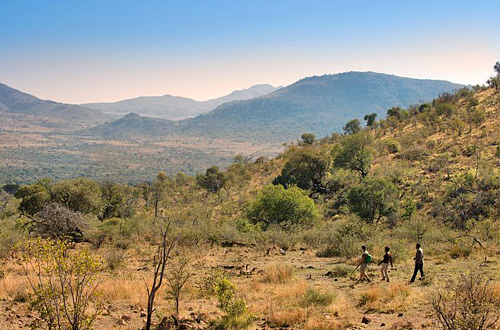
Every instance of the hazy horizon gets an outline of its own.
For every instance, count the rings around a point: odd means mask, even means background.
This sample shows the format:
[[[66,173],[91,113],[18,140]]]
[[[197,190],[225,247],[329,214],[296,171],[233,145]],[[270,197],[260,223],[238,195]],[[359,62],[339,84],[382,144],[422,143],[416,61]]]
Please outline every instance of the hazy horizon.
[[[371,71],[413,78],[445,80],[466,85],[483,84],[492,73],[492,66],[500,57],[500,31],[491,28],[491,23],[500,17],[500,4],[492,1],[477,2],[461,1],[421,1],[418,6],[395,1],[374,2],[364,1],[221,1],[180,3],[169,1],[114,1],[98,2],[48,1],[40,2],[6,0],[2,2],[0,14],[0,82],[38,97],[68,103],[110,102],[142,96],[176,95],[202,101],[215,98],[258,84],[286,86],[304,77],[353,71]]]

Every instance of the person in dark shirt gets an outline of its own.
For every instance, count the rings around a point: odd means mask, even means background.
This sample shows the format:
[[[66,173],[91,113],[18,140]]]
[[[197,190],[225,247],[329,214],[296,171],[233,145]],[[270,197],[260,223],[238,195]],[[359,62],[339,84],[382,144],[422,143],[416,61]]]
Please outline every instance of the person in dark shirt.
[[[385,247],[385,253],[383,259],[378,263],[379,267],[382,263],[381,271],[382,275],[382,281],[387,280],[385,281],[389,282],[389,278],[388,271],[389,264],[391,265],[391,269],[394,268],[393,265],[393,261],[392,256],[390,252],[390,247]]]
[[[416,246],[416,254],[414,259],[415,261],[415,267],[413,275],[410,281],[410,284],[414,282],[418,272],[420,271],[421,277],[422,278],[424,278],[423,263],[424,258],[424,254],[422,248],[421,249],[421,244],[417,243]]]

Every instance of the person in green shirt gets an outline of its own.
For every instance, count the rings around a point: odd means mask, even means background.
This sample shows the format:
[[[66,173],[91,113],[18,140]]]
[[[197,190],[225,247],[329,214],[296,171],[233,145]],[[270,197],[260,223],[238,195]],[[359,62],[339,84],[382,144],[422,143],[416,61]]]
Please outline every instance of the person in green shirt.
[[[367,250],[366,246],[362,246],[362,251],[363,251],[360,262],[357,267],[360,267],[360,276],[358,282],[366,279],[367,281],[368,282],[372,282],[371,281],[367,275],[366,272],[368,265],[371,261],[371,256]]]

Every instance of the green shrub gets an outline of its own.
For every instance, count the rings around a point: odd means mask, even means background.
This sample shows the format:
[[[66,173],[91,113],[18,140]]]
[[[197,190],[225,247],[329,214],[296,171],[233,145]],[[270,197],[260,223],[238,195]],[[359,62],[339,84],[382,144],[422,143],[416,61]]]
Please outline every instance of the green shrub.
[[[453,244],[451,249],[450,252],[450,256],[455,259],[458,258],[467,258],[472,252],[472,246],[468,244],[454,243],[456,244]]]
[[[246,329],[253,323],[253,317],[247,310],[246,302],[242,299],[237,297],[236,292],[236,286],[223,276],[222,278],[215,278],[214,291],[218,301],[218,308],[224,313],[219,322],[215,325],[215,329]]]
[[[390,154],[395,154],[401,151],[401,146],[398,141],[397,141],[393,139],[389,139],[385,141],[385,145]]]
[[[372,230],[372,226],[361,221],[357,218],[349,218],[344,221],[337,223],[335,228],[333,229],[328,239],[322,248],[318,250],[317,255],[319,257],[334,257],[351,258],[359,254],[360,247],[368,238]]]
[[[333,302],[334,298],[333,294],[329,293],[323,293],[309,286],[306,291],[302,297],[299,303],[300,306],[306,309],[307,316],[309,316],[315,307],[325,307],[329,305]]]
[[[337,278],[341,278],[348,277],[352,270],[347,266],[345,265],[337,265],[328,273],[330,277]]]
[[[259,224],[265,229],[273,224],[277,224],[284,228],[291,228],[297,225],[311,226],[320,216],[318,209],[312,200],[307,195],[304,191],[297,187],[293,187],[286,189],[281,185],[268,185],[261,190],[255,200],[249,203],[246,212],[246,216],[253,224]]]
[[[381,220],[381,218],[396,212],[397,207],[398,193],[396,186],[389,181],[383,178],[373,177],[375,178],[367,178],[359,185],[352,188],[349,193],[348,198],[350,210],[369,223],[377,222]]]

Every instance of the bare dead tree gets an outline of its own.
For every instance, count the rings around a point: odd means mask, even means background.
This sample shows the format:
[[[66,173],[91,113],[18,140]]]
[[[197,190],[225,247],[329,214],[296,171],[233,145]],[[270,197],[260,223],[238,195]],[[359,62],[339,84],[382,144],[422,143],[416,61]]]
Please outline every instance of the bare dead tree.
[[[154,306],[156,294],[162,285],[165,273],[165,269],[169,259],[171,253],[177,243],[177,239],[171,238],[169,237],[170,231],[170,222],[167,222],[166,227],[161,230],[161,236],[162,240],[160,245],[157,250],[156,254],[153,259],[153,280],[151,286],[147,288],[148,300],[147,313],[147,317],[145,329],[150,330],[151,328],[151,323],[152,315],[156,309]]]
[[[436,318],[445,330],[465,330],[474,329],[481,330],[494,328],[497,323],[500,319],[500,302],[496,296],[490,279],[485,275],[476,270],[466,275],[462,275],[457,281],[451,281],[447,286],[446,290],[439,291],[432,301],[433,306]]]

